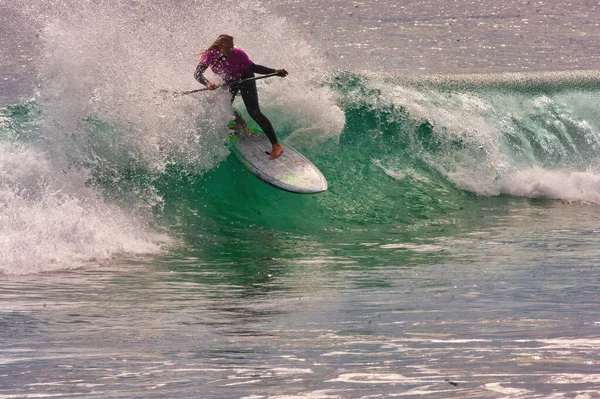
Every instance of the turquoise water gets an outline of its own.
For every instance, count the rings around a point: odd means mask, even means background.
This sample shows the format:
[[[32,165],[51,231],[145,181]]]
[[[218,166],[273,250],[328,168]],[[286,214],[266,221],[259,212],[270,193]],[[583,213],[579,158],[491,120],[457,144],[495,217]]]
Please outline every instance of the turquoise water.
[[[533,68],[547,57],[517,39],[506,53],[486,48],[495,35],[482,36],[465,50],[487,55],[474,63],[468,51],[443,48],[448,63],[432,73],[407,73],[419,65],[432,65],[428,45],[453,16],[464,38],[489,23],[518,30],[515,21],[562,20],[545,48],[564,49],[563,34],[575,28],[593,38],[593,19],[582,21],[578,16],[592,14],[594,6],[581,6],[569,20],[553,2],[541,13],[518,4],[513,11],[500,4],[484,19],[477,3],[460,10],[428,3],[417,13],[395,10],[381,19],[390,4],[376,1],[368,14],[360,14],[364,4],[335,2],[322,9],[289,3],[290,16],[284,18],[279,5],[251,2],[211,5],[188,2],[176,8],[160,2],[90,2],[76,9],[12,1],[6,4],[5,47],[32,69],[26,73],[10,62],[0,113],[0,398],[62,397],[109,398],[364,398],[387,397],[466,398],[594,398],[600,390],[598,229],[600,120],[598,109],[600,74],[588,68],[596,56],[592,45],[587,58],[577,54],[581,41],[573,46],[573,58],[557,60],[556,69]],[[265,65],[285,65],[291,76],[259,82],[262,107],[277,127],[280,138],[307,156],[327,176],[329,191],[316,195],[294,195],[268,186],[247,172],[229,152],[226,124],[231,115],[227,97],[218,93],[172,98],[161,90],[180,91],[192,86],[197,39],[221,30],[224,22],[246,50]],[[399,60],[397,28],[423,39]],[[332,18],[337,15],[345,35],[328,52],[321,43],[334,32]],[[511,67],[515,51],[529,60],[526,74]],[[280,41],[265,49],[265,39],[283,31]],[[26,78],[35,70],[35,89]],[[36,43],[21,47],[20,36]],[[384,37],[366,52],[357,51]],[[456,66],[472,66],[459,75]],[[29,57],[40,59],[39,71]],[[370,70],[362,69],[365,53]],[[270,24],[255,25],[257,17]]]

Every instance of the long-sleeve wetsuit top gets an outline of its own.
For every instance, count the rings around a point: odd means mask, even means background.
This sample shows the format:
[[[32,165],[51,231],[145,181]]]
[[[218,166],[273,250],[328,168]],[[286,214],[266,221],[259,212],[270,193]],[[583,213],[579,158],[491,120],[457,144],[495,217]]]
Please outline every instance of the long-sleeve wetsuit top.
[[[195,79],[200,83],[206,85],[208,82],[203,73],[210,67],[213,72],[227,82],[240,79],[246,70],[254,73],[263,74],[275,73],[277,70],[260,65],[254,64],[243,50],[234,47],[229,56],[223,56],[218,50],[214,49],[206,51],[202,56],[194,74]]]

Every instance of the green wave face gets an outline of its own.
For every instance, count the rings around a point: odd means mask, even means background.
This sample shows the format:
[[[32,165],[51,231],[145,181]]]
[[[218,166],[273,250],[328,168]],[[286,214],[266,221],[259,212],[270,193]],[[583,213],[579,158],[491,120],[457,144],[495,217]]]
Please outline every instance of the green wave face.
[[[339,136],[321,142],[317,145],[293,145],[322,170],[329,183],[329,191],[317,195],[300,196],[277,190],[263,183],[251,175],[232,157],[227,158],[214,168],[201,175],[188,174],[183,167],[176,167],[160,178],[159,190],[165,201],[165,215],[189,212],[199,225],[212,223],[219,228],[234,225],[256,228],[275,228],[280,230],[317,233],[324,229],[333,230],[346,228],[362,230],[371,225],[393,226],[414,224],[445,217],[459,207],[462,200],[469,194],[457,188],[418,153],[425,151],[432,156],[438,151],[441,144],[430,122],[414,120],[403,108],[390,104],[374,107],[371,103],[377,95],[364,87],[357,77],[343,75],[335,79],[332,85],[340,96],[339,101],[345,113],[346,123]],[[181,223],[186,227],[192,221],[187,219]],[[346,103],[352,97],[356,97],[356,91],[361,91],[361,95]]]
[[[235,256],[254,256],[257,252],[271,255],[272,245],[279,245],[277,253],[297,257],[317,242],[331,249],[345,243],[379,242],[382,237],[409,243],[452,234],[486,222],[486,215],[506,212],[507,203],[521,201],[523,197],[585,202],[595,201],[598,194],[596,163],[598,144],[597,114],[594,110],[598,93],[586,85],[567,89],[562,81],[537,83],[515,88],[512,81],[491,84],[432,82],[422,84],[388,81],[344,73],[334,77],[329,84],[337,94],[337,102],[345,116],[345,124],[339,136],[311,145],[295,145],[322,170],[330,185],[328,192],[312,196],[297,196],[269,187],[245,171],[231,156],[203,175],[188,174],[176,168],[161,177],[158,187],[164,199],[163,218],[197,248],[218,248]],[[255,248],[257,241],[265,248]]]

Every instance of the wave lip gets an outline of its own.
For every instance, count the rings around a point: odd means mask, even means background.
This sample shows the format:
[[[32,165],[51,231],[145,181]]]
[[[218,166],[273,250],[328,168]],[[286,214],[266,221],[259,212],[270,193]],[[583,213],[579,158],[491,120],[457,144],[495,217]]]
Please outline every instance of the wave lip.
[[[600,70],[576,70],[572,71],[521,72],[474,74],[457,74],[409,75],[393,79],[402,84],[414,86],[429,86],[447,90],[453,90],[457,89],[468,90],[494,89],[535,92],[535,91],[590,90],[596,90],[600,85]]]

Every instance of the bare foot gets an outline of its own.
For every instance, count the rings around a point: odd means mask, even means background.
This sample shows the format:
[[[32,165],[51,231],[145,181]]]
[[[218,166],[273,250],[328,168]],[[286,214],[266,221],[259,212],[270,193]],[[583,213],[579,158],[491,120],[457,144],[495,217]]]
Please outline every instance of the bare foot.
[[[283,147],[278,143],[277,143],[272,146],[272,149],[269,159],[273,160],[277,158],[281,155],[283,151]]]

